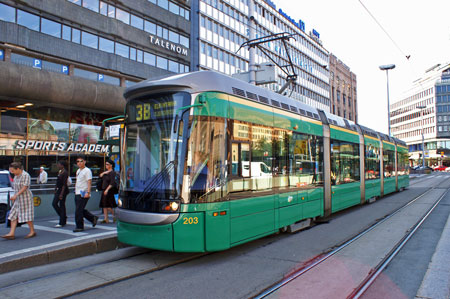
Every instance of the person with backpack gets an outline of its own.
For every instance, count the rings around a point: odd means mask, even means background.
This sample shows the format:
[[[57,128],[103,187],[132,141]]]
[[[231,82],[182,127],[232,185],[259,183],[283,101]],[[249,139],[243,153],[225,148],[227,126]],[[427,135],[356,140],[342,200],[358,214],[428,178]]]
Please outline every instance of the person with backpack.
[[[106,171],[102,172],[99,176],[102,181],[102,190],[103,190],[99,206],[103,209],[104,218],[100,223],[109,223],[108,212],[110,212],[113,218],[113,222],[115,222],[115,217],[114,210],[117,206],[115,199],[114,194],[116,194],[119,186],[117,186],[116,179],[116,174],[114,170],[115,164],[111,159],[108,159],[105,164]]]
[[[64,161],[58,161],[57,166],[59,170],[56,183],[55,189],[55,193],[52,205],[59,217],[59,223],[54,227],[60,228],[65,226],[67,221],[65,201],[67,196],[69,192],[69,185],[70,185],[68,181],[69,177],[68,171],[66,169],[68,164]]]

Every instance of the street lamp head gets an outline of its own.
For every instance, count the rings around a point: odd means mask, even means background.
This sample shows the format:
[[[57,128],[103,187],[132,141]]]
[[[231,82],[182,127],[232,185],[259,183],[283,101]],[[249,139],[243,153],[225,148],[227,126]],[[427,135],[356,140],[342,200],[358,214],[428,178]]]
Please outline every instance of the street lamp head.
[[[395,65],[393,64],[388,64],[390,65],[385,65],[379,66],[380,70],[390,70],[395,68]]]

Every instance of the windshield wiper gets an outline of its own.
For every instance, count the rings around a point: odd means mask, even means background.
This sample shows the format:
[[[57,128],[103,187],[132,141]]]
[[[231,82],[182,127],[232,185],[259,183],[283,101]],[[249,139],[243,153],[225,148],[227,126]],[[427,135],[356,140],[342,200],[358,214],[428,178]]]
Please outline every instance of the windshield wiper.
[[[157,188],[169,175],[171,171],[175,168],[176,160],[172,160],[157,174],[150,178],[150,180],[148,184],[143,191],[135,200],[135,204],[140,204],[144,198],[149,197],[153,195],[157,189]]]

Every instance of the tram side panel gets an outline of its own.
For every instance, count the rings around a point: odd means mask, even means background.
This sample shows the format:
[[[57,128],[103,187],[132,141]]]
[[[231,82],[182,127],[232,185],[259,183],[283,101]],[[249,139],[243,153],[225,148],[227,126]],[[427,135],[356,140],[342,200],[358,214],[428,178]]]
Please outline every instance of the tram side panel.
[[[395,192],[396,191],[395,162],[395,145],[392,143],[383,140],[383,165],[384,187],[384,195]]]
[[[336,212],[355,205],[359,204],[361,200],[360,159],[359,137],[358,132],[347,130],[336,126],[330,125],[331,161],[331,190],[332,212]]]
[[[408,154],[408,150],[406,147],[397,145],[398,153],[398,187],[399,189],[406,188],[409,186],[409,165]]]
[[[371,198],[380,197],[381,195],[381,178],[382,174],[380,161],[381,157],[380,140],[370,136],[364,136],[365,156],[365,199],[368,200]]]

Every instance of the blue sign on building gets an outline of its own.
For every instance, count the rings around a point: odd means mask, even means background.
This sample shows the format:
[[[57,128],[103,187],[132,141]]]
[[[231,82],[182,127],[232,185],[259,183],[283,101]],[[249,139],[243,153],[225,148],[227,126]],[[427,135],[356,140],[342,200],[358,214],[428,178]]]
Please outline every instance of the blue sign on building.
[[[101,82],[105,81],[104,80],[104,75],[102,74],[98,74],[97,80]]]
[[[0,50],[0,60],[4,60],[4,50]]]
[[[65,65],[62,65],[61,68],[61,72],[64,74],[68,75],[69,73],[69,67]]]
[[[42,61],[39,59],[34,59],[33,66],[33,68],[42,69]]]

